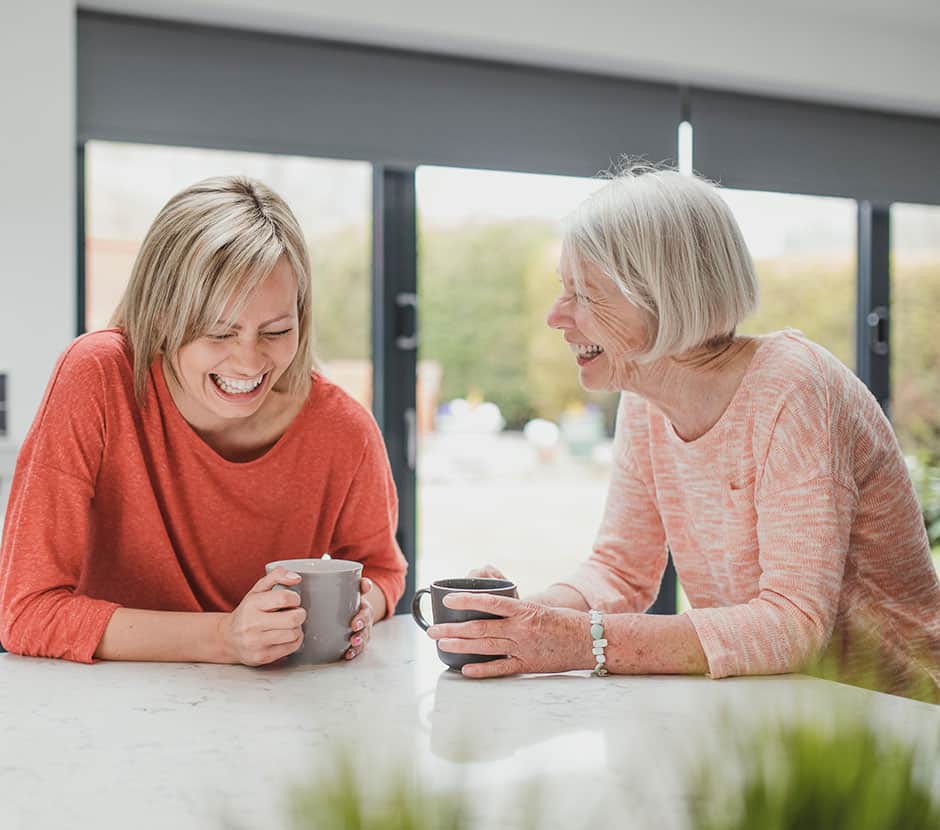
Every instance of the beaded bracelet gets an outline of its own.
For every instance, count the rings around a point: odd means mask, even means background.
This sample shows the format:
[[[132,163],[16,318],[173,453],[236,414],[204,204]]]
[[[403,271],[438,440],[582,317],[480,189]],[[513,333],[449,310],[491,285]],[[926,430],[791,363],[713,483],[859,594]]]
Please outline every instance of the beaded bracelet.
[[[592,640],[592,651],[596,660],[596,665],[591,674],[600,677],[608,675],[608,671],[605,665],[606,661],[604,650],[608,643],[607,639],[604,639],[604,630],[601,613],[591,608],[590,613],[590,632]]]

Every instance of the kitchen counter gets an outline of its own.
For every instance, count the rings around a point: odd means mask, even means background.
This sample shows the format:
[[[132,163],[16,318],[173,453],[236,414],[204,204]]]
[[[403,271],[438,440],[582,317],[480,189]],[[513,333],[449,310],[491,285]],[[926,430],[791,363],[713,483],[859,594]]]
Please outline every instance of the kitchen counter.
[[[799,675],[711,680],[701,677],[592,677],[587,672],[474,681],[443,669],[430,642],[408,616],[378,624],[370,647],[356,661],[317,667],[250,667],[173,663],[100,663],[89,665],[0,654],[0,826],[6,830],[57,828],[288,828],[286,805],[291,785],[317,780],[334,767],[338,747],[352,753],[373,784],[389,770],[402,770],[432,788],[459,787],[476,802],[482,827],[517,826],[520,818],[512,811],[534,776],[542,783],[543,826],[598,826],[589,816],[617,813],[617,827],[680,828],[687,798],[683,765],[700,762],[722,739],[721,725],[729,715],[739,731],[748,721],[802,711],[826,720],[834,709],[863,706],[888,728],[940,735],[940,708]]]

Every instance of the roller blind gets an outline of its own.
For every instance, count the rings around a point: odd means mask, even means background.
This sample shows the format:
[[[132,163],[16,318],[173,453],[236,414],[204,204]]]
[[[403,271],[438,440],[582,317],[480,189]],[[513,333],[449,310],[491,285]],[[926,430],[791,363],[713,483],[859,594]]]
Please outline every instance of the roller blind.
[[[78,140],[107,139],[368,160],[388,164],[434,164],[584,176],[592,175],[626,152],[656,161],[675,158],[680,105],[678,87],[601,76],[363,47],[237,30],[82,12],[78,16]]]
[[[693,88],[690,92],[691,121],[694,128],[694,162],[696,170],[730,187],[847,197],[884,204],[895,201],[940,204],[940,120]]]

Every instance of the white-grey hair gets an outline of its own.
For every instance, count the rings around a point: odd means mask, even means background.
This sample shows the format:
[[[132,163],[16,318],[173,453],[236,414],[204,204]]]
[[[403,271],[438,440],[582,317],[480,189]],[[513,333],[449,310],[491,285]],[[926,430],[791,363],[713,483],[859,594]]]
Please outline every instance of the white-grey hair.
[[[563,222],[563,241],[572,265],[574,285],[583,290],[582,266],[588,262],[614,281],[626,299],[647,313],[652,322],[646,351],[639,359],[642,363],[682,354],[725,340],[733,334],[738,324],[757,307],[758,289],[753,264],[737,222],[714,184],[703,178],[643,163],[626,163],[608,183],[581,203]]]

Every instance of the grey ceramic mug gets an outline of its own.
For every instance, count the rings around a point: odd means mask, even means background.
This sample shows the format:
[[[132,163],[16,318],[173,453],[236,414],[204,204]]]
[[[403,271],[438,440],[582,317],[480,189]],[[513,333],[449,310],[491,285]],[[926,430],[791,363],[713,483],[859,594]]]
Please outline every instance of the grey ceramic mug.
[[[308,613],[303,625],[304,639],[302,646],[286,659],[290,664],[313,664],[333,662],[341,659],[349,647],[351,632],[350,624],[360,605],[359,583],[362,572],[362,563],[336,559],[289,559],[267,563],[265,567],[267,574],[280,566],[301,575],[301,582],[295,585],[276,584],[272,590],[287,589],[297,592],[301,599],[301,605]]]
[[[476,619],[500,619],[500,616],[473,610],[459,610],[449,608],[443,604],[443,599],[447,594],[463,592],[474,593],[488,593],[516,598],[518,594],[515,584],[509,580],[490,578],[463,578],[439,580],[432,583],[430,587],[416,591],[412,606],[412,615],[420,627],[426,630],[431,625],[423,616],[420,605],[423,594],[431,594],[433,623],[458,623]],[[450,668],[458,671],[466,664],[500,659],[505,655],[487,655],[456,653],[441,651],[439,644],[437,648],[439,658]]]

